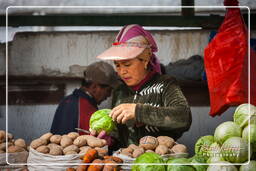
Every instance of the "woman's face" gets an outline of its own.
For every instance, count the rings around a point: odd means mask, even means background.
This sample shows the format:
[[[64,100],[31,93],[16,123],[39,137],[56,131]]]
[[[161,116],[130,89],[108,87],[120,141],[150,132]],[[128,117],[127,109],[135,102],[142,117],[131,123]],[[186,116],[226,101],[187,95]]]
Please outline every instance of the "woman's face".
[[[138,84],[144,79],[148,72],[145,68],[145,65],[148,63],[144,60],[142,60],[138,58],[134,58],[134,59],[125,60],[121,60],[115,61],[114,62],[116,69],[117,72],[121,79],[129,86],[134,86]]]

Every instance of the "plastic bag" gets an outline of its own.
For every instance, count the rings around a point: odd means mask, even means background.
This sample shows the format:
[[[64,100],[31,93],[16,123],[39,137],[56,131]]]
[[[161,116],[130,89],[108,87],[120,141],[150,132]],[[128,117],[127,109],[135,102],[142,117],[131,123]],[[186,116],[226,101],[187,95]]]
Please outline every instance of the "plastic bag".
[[[31,148],[30,147],[29,155],[27,161],[29,171],[37,171],[41,170],[59,171],[66,171],[67,168],[77,166],[80,162],[81,164],[80,156],[82,156],[78,154],[59,156],[55,156],[47,154],[40,153],[35,150]]]
[[[248,103],[248,33],[242,17],[239,8],[228,8],[225,17],[224,21],[219,29],[217,34],[214,38],[208,45],[205,49],[204,56],[204,60],[208,83],[209,92],[210,96],[210,116],[220,115],[231,106],[240,104],[244,103]],[[256,105],[256,92],[255,90],[256,80],[255,76],[256,72],[256,56],[255,52],[251,49],[250,62],[250,78],[251,76],[250,85],[251,89],[250,94],[250,103]],[[235,5],[228,3],[232,1],[227,0],[224,5]],[[236,0],[231,2],[237,2]]]

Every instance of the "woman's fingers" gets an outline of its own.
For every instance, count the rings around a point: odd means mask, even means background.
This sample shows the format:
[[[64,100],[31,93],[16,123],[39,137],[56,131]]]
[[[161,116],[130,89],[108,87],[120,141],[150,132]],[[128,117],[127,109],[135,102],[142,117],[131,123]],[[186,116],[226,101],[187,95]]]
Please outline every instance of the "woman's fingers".
[[[120,107],[119,109],[114,111],[112,114],[112,116],[111,116],[114,121],[116,121],[118,116],[122,113],[122,109]]]

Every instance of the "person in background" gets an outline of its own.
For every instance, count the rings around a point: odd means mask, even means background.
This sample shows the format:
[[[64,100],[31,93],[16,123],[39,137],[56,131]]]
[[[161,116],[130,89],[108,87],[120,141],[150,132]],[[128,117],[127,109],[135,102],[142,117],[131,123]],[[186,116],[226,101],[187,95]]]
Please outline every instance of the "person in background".
[[[119,32],[111,48],[96,57],[103,60],[113,60],[117,72],[123,83],[113,90],[112,105],[113,108],[110,114],[113,120],[118,123],[118,139],[117,137],[119,147],[127,147],[130,143],[138,144],[140,139],[145,136],[170,136],[176,140],[181,137],[183,133],[189,129],[192,121],[191,112],[186,99],[180,89],[175,79],[167,75],[162,75],[160,64],[154,53],[157,52],[157,46],[151,34],[140,26],[135,24],[124,26]]]
[[[84,72],[84,78],[81,86],[79,89],[75,89],[72,94],[65,97],[59,104],[55,113],[51,128],[51,132],[54,134],[58,134],[62,135],[71,132],[77,132],[76,128],[80,128],[84,130],[89,130],[89,121],[91,116],[94,112],[98,110],[98,105],[103,101],[108,98],[111,94],[112,89],[117,83],[117,76],[115,71],[111,65],[105,62],[99,61],[101,62],[96,62],[91,64],[87,66]],[[84,134],[84,133],[79,131],[79,134]]]

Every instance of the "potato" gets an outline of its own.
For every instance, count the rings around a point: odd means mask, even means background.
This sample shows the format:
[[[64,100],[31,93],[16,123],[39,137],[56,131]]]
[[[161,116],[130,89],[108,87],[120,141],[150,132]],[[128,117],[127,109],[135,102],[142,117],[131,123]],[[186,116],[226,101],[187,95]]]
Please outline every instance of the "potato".
[[[18,146],[11,145],[13,146],[9,146],[6,152],[11,153],[20,152],[24,151],[24,149]]]
[[[162,155],[167,154],[169,151],[168,147],[164,145],[158,145],[156,149],[155,150],[156,153]]]
[[[49,154],[50,148],[45,145],[41,145],[43,146],[40,146],[35,150],[41,153],[47,154],[48,152]]]
[[[12,140],[14,138],[13,134],[9,133],[7,134],[8,136],[8,140]]]
[[[26,145],[25,140],[20,138],[21,139],[17,139],[14,141],[14,145],[21,147],[25,149],[26,147]]]
[[[155,153],[155,151],[151,150],[147,150],[144,152],[151,152]]]
[[[1,143],[0,146],[0,150],[6,151],[6,141],[5,143]],[[8,147],[14,144],[12,144],[12,143],[8,142]]]
[[[5,140],[6,136],[6,132],[4,130],[0,130],[0,141],[3,140]]]
[[[158,136],[157,139],[159,143],[159,145],[164,145],[168,148],[172,148],[175,143],[174,139],[170,137],[166,136]]]
[[[44,134],[40,137],[40,139],[44,139],[48,141],[46,142],[49,142],[51,137],[53,136],[53,134],[49,132]]]
[[[137,148],[139,149],[135,149],[132,154],[132,157],[135,158],[136,158],[145,152],[143,148]]]
[[[155,137],[149,136],[144,136],[146,137],[142,137],[140,140],[140,142],[139,146],[144,148],[146,150],[154,150],[158,145],[159,144],[157,139]]]
[[[99,156],[102,157],[106,155],[107,155],[108,151],[108,150],[103,148],[95,147],[95,150],[97,150]]]
[[[66,135],[69,136],[71,138],[73,139],[71,140],[75,140],[78,136],[79,138],[79,134],[76,132],[71,132]]]
[[[33,140],[30,145],[33,149],[35,149],[39,147],[40,146],[48,144],[47,143],[47,141],[43,139],[38,138],[38,139]]]
[[[52,137],[51,135],[50,141],[51,143],[60,144],[60,142],[62,138],[62,136],[60,135],[53,135]]]
[[[84,147],[80,147],[80,151],[79,154],[81,154],[86,153],[89,149],[93,149],[89,146],[82,146]]]
[[[87,141],[85,137],[83,136],[79,136],[74,140],[73,144],[79,146],[77,147],[81,147],[87,145]]]
[[[67,136],[62,136],[60,143],[60,145],[64,148],[68,146],[73,144],[73,141],[71,137],[70,139],[70,137],[66,135]]]
[[[187,153],[187,147],[185,145],[181,144],[176,144],[178,145],[174,145],[171,150],[175,153]]]
[[[127,147],[133,149],[134,150],[138,148],[140,148],[140,147],[134,144],[131,144]]]
[[[0,154],[2,153],[6,153],[5,152],[4,150],[0,150]]]
[[[128,147],[129,148],[125,148],[121,149],[122,152],[126,152],[131,153],[134,151],[133,149]]]
[[[94,148],[95,147],[104,147],[102,146],[106,145],[106,141],[95,137],[94,136],[91,136],[87,137],[87,143],[89,146]]]
[[[79,152],[79,148],[75,145],[70,145],[68,146],[63,149],[63,153],[65,154],[69,151],[72,151]]]
[[[78,154],[76,151],[68,151],[65,155]]]
[[[63,150],[62,150],[61,146],[55,145],[57,146],[52,146],[50,149],[50,150],[49,154],[52,155],[58,156],[56,155],[62,155],[63,154]]]

